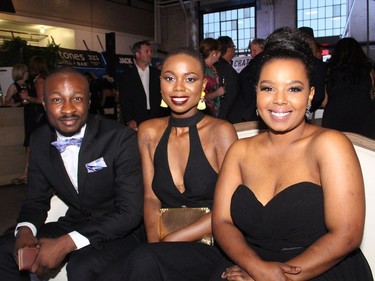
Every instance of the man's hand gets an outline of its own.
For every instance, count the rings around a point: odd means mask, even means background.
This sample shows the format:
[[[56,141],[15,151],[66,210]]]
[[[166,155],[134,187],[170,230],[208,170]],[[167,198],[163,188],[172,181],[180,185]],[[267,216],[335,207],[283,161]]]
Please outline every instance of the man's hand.
[[[25,226],[21,226],[23,227],[19,227],[17,233],[16,237],[15,246],[13,254],[13,256],[17,264],[18,264],[18,250],[22,248],[24,248],[37,247],[38,243],[38,239],[34,236],[30,228]]]
[[[37,257],[34,263],[31,268],[31,272],[35,273],[39,276],[43,276],[48,275],[54,272],[61,264],[64,260],[67,254],[68,254],[76,249],[76,245],[70,237],[69,235],[65,235],[58,238],[40,238],[38,246],[39,246],[39,252]]]

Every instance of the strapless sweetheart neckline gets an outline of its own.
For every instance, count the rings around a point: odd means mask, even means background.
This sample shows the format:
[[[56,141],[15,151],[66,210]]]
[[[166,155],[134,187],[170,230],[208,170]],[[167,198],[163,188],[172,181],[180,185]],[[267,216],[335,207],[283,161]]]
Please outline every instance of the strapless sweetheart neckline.
[[[258,200],[258,199],[252,190],[247,186],[243,184],[239,185],[237,188],[237,189],[241,187],[245,188],[248,192],[249,191],[256,201],[257,202],[263,207],[265,208],[274,201],[280,200],[279,199],[279,197],[283,197],[286,193],[291,192],[296,188],[303,188],[307,186],[297,186],[305,183],[310,184],[316,187],[321,189],[322,187],[319,185],[312,182],[307,181],[303,181],[301,182],[295,183],[285,188],[276,194],[265,204],[264,204]]]

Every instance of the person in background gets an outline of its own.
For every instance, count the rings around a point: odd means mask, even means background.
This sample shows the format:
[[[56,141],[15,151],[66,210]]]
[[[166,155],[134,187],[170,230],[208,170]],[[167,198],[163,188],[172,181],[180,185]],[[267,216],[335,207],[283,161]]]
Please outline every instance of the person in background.
[[[249,44],[248,49],[249,47],[251,57],[254,58],[260,53],[263,51],[265,42],[265,39],[259,38],[254,38]]]
[[[148,243],[137,248],[131,255],[125,263],[121,280],[173,281],[202,280],[207,280],[222,255],[218,247],[196,242],[211,233],[211,212],[205,215],[197,221],[188,226],[171,233],[163,238],[160,237],[158,224],[160,213],[160,208],[203,207],[211,207],[217,176],[226,152],[229,147],[237,138],[234,128],[229,122],[206,115],[196,108],[205,104],[202,95],[207,82],[204,76],[205,65],[202,56],[198,51],[188,48],[181,48],[170,52],[164,62],[161,74],[161,91],[163,100],[171,110],[171,116],[149,120],[141,124],[138,133],[138,141],[141,154],[145,194],[144,201],[144,218]]]
[[[220,109],[220,102],[221,98],[225,93],[225,87],[219,84],[219,77],[216,70],[214,64],[219,60],[220,56],[220,50],[219,42],[212,38],[205,38],[200,42],[199,50],[203,57],[206,65],[205,72],[205,78],[207,82],[205,89],[205,99],[208,112],[211,116],[218,117]]]
[[[101,106],[104,110],[104,115],[109,118],[112,119],[117,120],[118,118],[118,113],[119,95],[114,78],[109,76],[110,75],[103,75],[102,84],[101,105]]]
[[[19,271],[16,263],[18,250],[25,247],[38,247],[39,251],[30,271],[35,273],[43,280],[67,261],[67,276],[69,281],[93,281],[105,269],[119,257],[133,250],[140,243],[139,228],[142,217],[142,201],[143,197],[141,163],[138,150],[136,133],[128,128],[101,116],[88,114],[90,101],[89,86],[86,77],[72,68],[60,68],[46,78],[44,85],[44,104],[49,123],[42,126],[33,133],[31,140],[28,182],[26,198],[22,206],[15,229],[5,233],[0,239],[0,281],[30,280],[29,271]],[[66,214],[57,221],[45,224],[51,198],[55,193],[68,207]]]
[[[4,105],[9,106],[18,106],[22,105],[22,101],[20,95],[20,94],[22,90],[23,89],[27,90],[26,81],[27,81],[29,77],[29,73],[28,66],[24,64],[17,64],[13,66],[12,71],[12,78],[14,82],[9,86],[6,95],[4,99]]]
[[[219,61],[214,64],[218,74],[220,83],[225,86],[225,93],[220,101],[220,109],[218,117],[227,120],[228,118],[228,114],[230,111],[234,101],[239,92],[239,81],[238,74],[232,66],[232,60],[234,57],[236,48],[234,44],[232,39],[228,36],[222,36],[217,39],[219,41],[221,54]]]
[[[24,144],[23,144],[26,150],[26,159],[25,168],[23,172],[19,177],[12,180],[12,183],[17,185],[27,183],[28,164],[29,160],[30,150],[29,146],[31,134],[41,125],[45,123],[46,121],[44,110],[42,103],[43,91],[43,87],[44,81],[48,73],[48,69],[47,64],[44,58],[40,56],[34,56],[30,59],[29,66],[29,70],[30,74],[29,78],[30,82],[28,83],[29,87],[27,91],[23,91],[20,93],[20,97],[24,106],[24,125],[25,131]]]
[[[299,29],[306,37],[306,41],[309,45],[313,54],[313,58],[312,63],[313,67],[312,78],[312,86],[314,86],[315,92],[314,97],[311,103],[311,106],[307,115],[307,119],[311,119],[314,112],[321,107],[323,102],[325,98],[325,90],[326,68],[326,63],[322,61],[322,54],[321,49],[315,39],[313,29],[309,27],[300,27]]]
[[[333,50],[331,58],[328,62],[326,86],[327,99],[323,115],[322,126],[338,130],[356,133],[375,139],[375,111],[374,106],[371,100],[371,94],[374,81],[372,77],[373,70],[370,62],[360,45],[354,38],[342,38],[337,44]]]
[[[355,280],[368,281],[373,280],[370,268],[359,247],[362,239],[365,216],[365,199],[363,179],[359,162],[352,144],[348,138],[340,132],[311,125],[305,122],[306,108],[313,98],[314,88],[311,83],[312,73],[311,65],[312,53],[302,33],[293,28],[283,28],[273,32],[267,39],[257,83],[257,107],[260,116],[269,129],[254,137],[242,139],[234,143],[228,151],[220,173],[215,192],[212,222],[215,240],[232,261],[223,260],[210,281],[227,280],[254,280],[258,281],[281,280],[350,281]]]
[[[123,122],[132,129],[137,130],[140,123],[151,118],[164,116],[167,114],[164,109],[160,107],[161,100],[160,87],[160,70],[151,66],[150,66],[153,54],[153,50],[151,44],[147,41],[140,41],[133,44],[132,51],[134,55],[134,63],[125,67],[123,74],[119,81],[119,86],[120,104]]]
[[[84,73],[89,83],[90,95],[90,104],[89,113],[92,114],[104,114],[104,111],[101,105],[102,93],[102,83],[100,79],[94,74],[96,73],[90,72],[89,71]]]
[[[256,76],[259,69],[260,56],[259,55],[263,50],[265,42],[265,39],[255,38],[249,44],[250,53],[252,57],[249,63],[239,74],[240,92],[237,96],[232,108],[228,116],[228,120],[232,123],[235,123],[249,121],[253,121],[260,120],[256,112],[256,91],[255,87],[256,81]]]

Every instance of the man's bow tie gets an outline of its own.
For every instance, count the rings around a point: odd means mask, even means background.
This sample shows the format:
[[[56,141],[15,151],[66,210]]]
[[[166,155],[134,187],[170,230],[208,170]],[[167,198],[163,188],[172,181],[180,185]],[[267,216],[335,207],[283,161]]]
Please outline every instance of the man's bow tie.
[[[58,149],[58,150],[60,153],[64,152],[67,146],[71,145],[75,145],[79,147],[81,146],[82,140],[84,138],[80,137],[82,138],[72,138],[59,141],[55,141],[50,144],[54,146]]]

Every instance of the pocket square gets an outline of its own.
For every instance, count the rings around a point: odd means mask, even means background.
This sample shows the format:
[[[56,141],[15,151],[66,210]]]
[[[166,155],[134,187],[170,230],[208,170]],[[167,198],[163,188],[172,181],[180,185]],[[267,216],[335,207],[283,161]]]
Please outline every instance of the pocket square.
[[[85,164],[86,168],[88,172],[88,173],[92,173],[104,169],[102,168],[106,168],[107,166],[105,162],[103,157],[101,157],[89,163]]]

